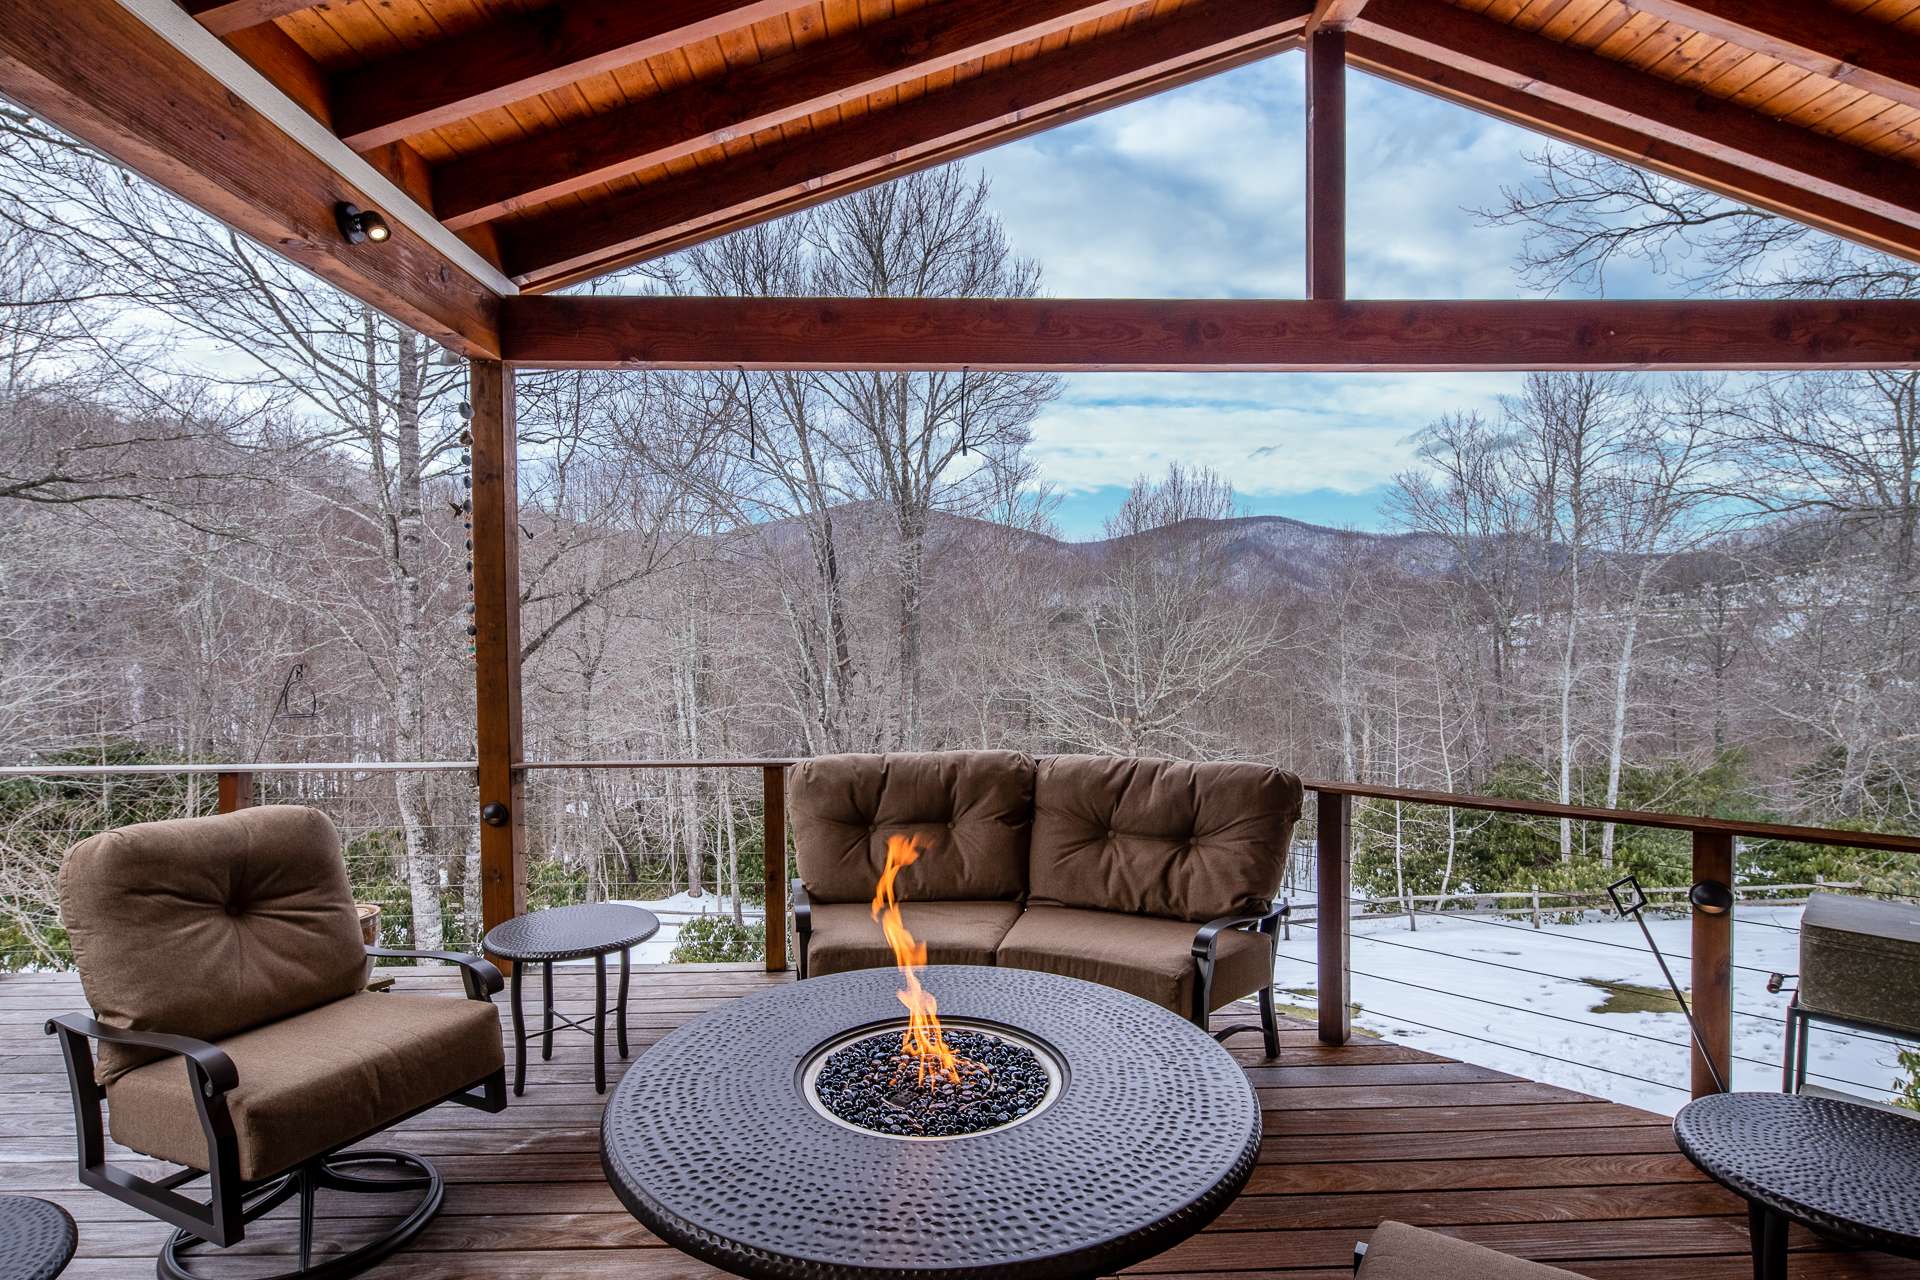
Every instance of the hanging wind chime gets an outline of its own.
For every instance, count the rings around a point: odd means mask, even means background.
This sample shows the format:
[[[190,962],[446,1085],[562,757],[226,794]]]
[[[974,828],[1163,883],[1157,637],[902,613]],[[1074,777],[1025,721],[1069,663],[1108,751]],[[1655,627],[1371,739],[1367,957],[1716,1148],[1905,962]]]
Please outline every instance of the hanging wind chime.
[[[968,429],[969,425],[968,384],[968,368],[963,365],[960,389],[959,425],[960,452],[963,457],[969,454]]]
[[[472,528],[472,452],[473,438],[471,430],[472,407],[470,402],[463,400],[458,407],[463,426],[460,435],[461,452],[459,456],[464,499],[460,504],[465,534],[467,599],[465,606],[469,662],[477,661],[477,630]]]
[[[739,372],[742,394],[746,407],[749,441],[749,459],[757,459],[757,420],[752,389],[743,365],[737,367]]]

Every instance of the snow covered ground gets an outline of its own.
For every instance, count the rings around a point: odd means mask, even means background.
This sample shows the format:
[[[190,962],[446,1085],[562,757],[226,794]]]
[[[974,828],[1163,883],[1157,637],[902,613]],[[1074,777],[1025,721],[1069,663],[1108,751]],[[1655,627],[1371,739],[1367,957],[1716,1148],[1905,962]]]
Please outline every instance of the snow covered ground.
[[[655,913],[661,919],[661,928],[653,937],[633,950],[633,962],[637,964],[668,964],[683,924],[697,915],[730,915],[732,910],[731,897],[710,892],[694,897],[683,891],[670,897],[654,900],[616,900],[625,905],[643,907]],[[764,913],[758,904],[747,903],[743,908],[743,917],[748,925],[760,923]],[[591,964],[591,960],[567,963]]]

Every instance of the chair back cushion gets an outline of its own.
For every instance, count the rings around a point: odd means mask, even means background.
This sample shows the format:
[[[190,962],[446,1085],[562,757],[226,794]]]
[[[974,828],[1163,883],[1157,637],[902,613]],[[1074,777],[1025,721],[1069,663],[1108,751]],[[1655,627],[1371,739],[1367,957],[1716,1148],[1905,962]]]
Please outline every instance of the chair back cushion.
[[[1019,901],[1025,891],[1035,772],[1031,757],[1001,750],[948,752],[832,755],[805,760],[793,768],[788,788],[798,871],[810,897],[824,903],[869,902],[885,865],[888,836],[917,837],[922,855],[900,874],[898,885],[902,901],[967,900]]]
[[[1300,814],[1303,791],[1298,777],[1285,771],[1251,763],[1208,763],[1094,756],[1043,757],[1038,764],[1029,881],[1030,903],[1146,915],[1200,922],[1228,915],[1264,912],[1279,889],[1292,830]]]
[[[68,852],[59,877],[61,908],[85,994],[97,1019],[111,1026],[215,1040],[349,996],[365,985],[365,955],[339,840],[330,820],[312,808],[273,805],[217,816],[140,824],[91,836]],[[102,1043],[97,1071],[103,1084],[163,1055],[155,1051]]]

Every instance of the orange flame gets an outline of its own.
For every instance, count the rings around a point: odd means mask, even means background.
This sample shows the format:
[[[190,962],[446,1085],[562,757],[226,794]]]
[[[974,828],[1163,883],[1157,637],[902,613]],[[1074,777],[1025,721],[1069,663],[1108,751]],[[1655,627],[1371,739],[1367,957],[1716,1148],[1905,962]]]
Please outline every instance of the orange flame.
[[[947,1045],[937,1013],[936,997],[922,987],[917,973],[927,962],[926,944],[916,941],[904,925],[895,886],[899,872],[916,861],[922,851],[912,838],[892,835],[888,839],[886,863],[871,905],[871,915],[881,926],[906,985],[897,995],[908,1011],[908,1027],[902,1038],[902,1052],[916,1059],[919,1083],[923,1085],[943,1079],[956,1084],[961,1082],[962,1059]]]

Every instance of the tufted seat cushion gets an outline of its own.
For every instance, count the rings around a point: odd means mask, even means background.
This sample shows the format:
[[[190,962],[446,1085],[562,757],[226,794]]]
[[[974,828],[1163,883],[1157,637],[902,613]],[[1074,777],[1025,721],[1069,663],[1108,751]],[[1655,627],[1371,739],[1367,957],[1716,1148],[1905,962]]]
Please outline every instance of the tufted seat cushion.
[[[97,1019],[112,1027],[172,1033],[212,1042],[347,997],[364,987],[365,954],[337,834],[325,816],[310,808],[272,805],[219,816],[140,824],[95,835],[70,850],[58,878],[61,909],[85,993]],[[97,1078],[106,1085],[163,1055],[155,1051],[102,1043]],[[184,1069],[175,1061],[164,1066],[176,1074]]]
[[[1032,758],[1011,751],[836,755],[813,758],[794,767],[789,785],[797,870],[810,898],[817,903],[869,903],[885,864],[889,836],[915,837],[922,855],[900,874],[901,899],[916,902],[962,900],[1019,902],[1025,890],[1035,771]]]
[[[445,1098],[503,1065],[503,1049],[498,1013],[490,1002],[425,995],[374,994],[362,991],[286,1019],[220,1040],[219,1047],[235,1062],[239,1085],[226,1095],[236,1137],[240,1177],[248,1180],[270,1177],[316,1155],[355,1140]],[[151,1063],[123,1075],[107,1088],[109,1128],[115,1141],[149,1156],[205,1170],[206,1145],[186,1067],[177,1059]]]
[[[1387,1220],[1373,1233],[1364,1259],[1357,1272],[1357,1280],[1578,1280],[1573,1272],[1514,1257],[1454,1237]]]
[[[994,901],[909,902],[901,904],[903,923],[916,941],[926,944],[928,964],[994,965],[996,949],[1020,915],[1018,903]],[[810,976],[894,965],[892,952],[878,924],[872,919],[867,904],[841,903],[812,908],[812,938],[808,951]]]
[[[1222,916],[1264,912],[1279,888],[1292,829],[1301,812],[1303,789],[1296,775],[1263,765],[1081,756],[1044,757],[1037,769],[1029,877],[1030,903],[1203,922]]]
[[[1091,910],[1038,906],[1027,908],[1000,943],[995,962],[1004,967],[1029,969],[1073,977],[1124,990],[1186,1017],[1192,1011],[1197,971],[1190,951],[1197,930],[1190,922]],[[1229,929],[1220,935],[1210,1002],[1214,1010],[1265,987],[1272,979],[1273,942],[1265,933]]]

